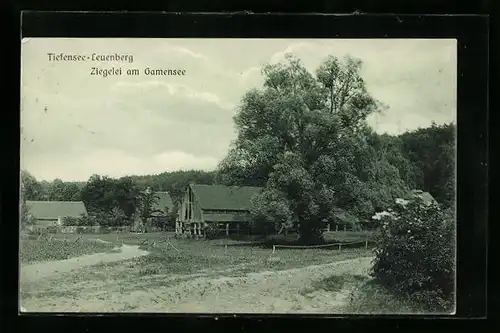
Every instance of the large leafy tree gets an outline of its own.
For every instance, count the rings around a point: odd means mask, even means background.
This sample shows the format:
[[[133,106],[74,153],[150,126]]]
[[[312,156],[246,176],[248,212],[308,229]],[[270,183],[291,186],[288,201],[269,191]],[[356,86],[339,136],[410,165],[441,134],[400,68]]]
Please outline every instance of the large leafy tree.
[[[60,179],[56,179],[49,185],[48,196],[50,201],[64,201],[66,198],[66,194],[65,192],[66,188],[66,184]]]
[[[35,224],[35,220],[31,214],[28,207],[26,203],[27,197],[27,191],[29,188],[28,186],[31,184],[30,179],[26,179],[30,176],[27,172],[23,171],[24,177],[26,178],[21,178],[20,191],[20,225],[22,230],[27,226]]]
[[[21,170],[20,179],[21,177],[21,184],[23,191],[23,198],[26,200],[40,200],[43,190],[41,184],[37,181],[35,177],[25,170]]]
[[[141,221],[143,226],[146,226],[154,213],[161,212],[155,208],[157,205],[159,198],[152,189],[148,187],[145,191],[140,192],[139,195],[137,205],[138,215]]]
[[[82,190],[81,195],[82,199],[86,206],[88,211],[93,213],[103,211],[111,211],[112,208],[116,206],[116,202],[114,194],[114,180],[109,177],[96,175],[92,175],[87,182]]]
[[[141,193],[139,188],[131,177],[122,177],[122,178],[114,180],[113,189],[114,199],[120,209],[124,212],[127,217],[132,218],[136,214],[139,203]]]
[[[377,111],[383,106],[380,102],[375,100],[367,91],[364,80],[361,75],[362,61],[358,59],[348,56],[341,60],[330,55],[326,60],[316,71],[317,80],[320,82],[324,95],[326,95],[326,104],[330,112],[338,114],[340,117],[343,125],[347,127],[357,127],[363,124],[363,120],[370,114]]]
[[[112,211],[113,208],[118,208],[130,219],[136,211],[137,201],[139,195],[139,191],[135,183],[130,177],[126,177],[119,179],[115,179],[105,176],[94,175],[89,178],[89,180],[81,191],[81,196],[88,210],[92,212]]]
[[[320,66],[314,76],[305,69],[297,58],[287,54],[284,63],[263,66],[264,86],[260,89],[254,89],[245,94],[235,118],[238,135],[228,155],[219,166],[218,181],[228,184],[251,185],[261,185],[265,187],[260,197],[255,198],[253,212],[258,219],[284,223],[298,226],[301,242],[308,243],[319,241],[321,237],[321,222],[332,217],[334,206],[345,206],[366,213],[373,209],[368,189],[376,187],[376,181],[384,174],[386,196],[391,197],[394,181],[404,189],[404,182],[398,183],[399,171],[391,165],[386,157],[374,161],[374,151],[370,149],[367,137],[370,131],[364,120],[368,115],[381,109],[382,105],[368,94],[360,74],[361,61],[348,57],[340,60],[331,56]]]
[[[48,185],[48,200],[53,201],[77,201],[81,200],[80,187],[76,183],[70,182],[65,182],[60,179],[56,179]]]

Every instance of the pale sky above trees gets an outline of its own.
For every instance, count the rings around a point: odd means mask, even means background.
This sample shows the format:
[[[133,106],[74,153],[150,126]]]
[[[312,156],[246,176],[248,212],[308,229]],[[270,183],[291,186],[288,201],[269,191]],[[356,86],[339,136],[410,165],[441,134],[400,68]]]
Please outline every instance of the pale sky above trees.
[[[280,61],[287,52],[300,58],[306,68],[313,72],[328,55],[342,56],[349,54],[364,61],[362,73],[370,94],[390,107],[384,113],[369,117],[368,122],[377,132],[395,134],[430,125],[432,121],[440,124],[454,121],[456,112],[456,40],[340,39],[335,40],[319,39],[302,40],[186,39],[28,39],[22,43],[21,166],[40,180],[87,180],[93,173],[115,177],[136,174],[147,174],[184,169],[213,169],[226,154],[230,143],[235,137],[233,117],[240,99],[247,90],[262,85],[260,69],[263,64]],[[48,52],[86,55],[99,54],[131,54],[134,58],[134,63],[48,62]],[[139,68],[141,76],[102,77],[89,75],[93,66],[107,67]],[[147,67],[157,69],[186,69],[186,76],[145,76],[143,70]]]

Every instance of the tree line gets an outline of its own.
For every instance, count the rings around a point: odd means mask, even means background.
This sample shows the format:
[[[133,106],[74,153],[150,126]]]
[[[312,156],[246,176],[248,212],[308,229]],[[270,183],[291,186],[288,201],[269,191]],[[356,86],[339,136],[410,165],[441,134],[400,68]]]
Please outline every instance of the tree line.
[[[205,184],[213,184],[215,172],[207,172],[195,170],[185,171],[167,172],[156,175],[136,176],[113,178],[107,176],[93,175],[85,182],[67,182],[57,179],[51,182],[39,181],[27,171],[23,170],[21,174],[21,206],[25,207],[25,200],[44,201],[83,201],[89,214],[87,218],[78,221],[71,219],[69,223],[84,225],[92,225],[99,224],[109,226],[116,226],[131,225],[139,221],[144,225],[151,222],[150,217],[155,213],[161,212],[167,219],[160,222],[153,220],[153,226],[162,227],[162,222],[173,226],[177,209],[183,193],[190,182]],[[158,207],[159,197],[154,194],[158,191],[165,191],[169,193],[174,203],[173,207]]]
[[[175,204],[179,204],[187,185],[191,182],[203,184],[221,183],[220,178],[227,177],[227,174],[215,171],[208,172],[193,170],[188,171],[165,172],[155,175],[149,175],[125,177],[116,179],[94,175],[86,182],[67,182],[57,179],[51,182],[39,181],[27,171],[22,171],[21,177],[26,200],[57,201],[84,201],[89,212],[115,211],[114,215],[118,216],[116,225],[123,219],[132,218],[137,196],[149,187],[154,191],[168,191]],[[396,136],[371,132],[367,139],[373,156],[382,152],[389,160],[385,167],[391,166],[396,169],[405,186],[410,189],[421,189],[430,193],[444,206],[449,207],[453,204],[454,196],[454,135],[455,127],[452,123],[444,125],[434,125]],[[264,178],[240,178],[231,184],[265,186]],[[360,212],[359,206],[349,206],[349,196],[340,201],[352,213]],[[383,206],[382,199],[374,197],[371,206]],[[392,186],[392,179],[385,179],[388,186]],[[370,215],[375,208],[369,208],[365,215]]]

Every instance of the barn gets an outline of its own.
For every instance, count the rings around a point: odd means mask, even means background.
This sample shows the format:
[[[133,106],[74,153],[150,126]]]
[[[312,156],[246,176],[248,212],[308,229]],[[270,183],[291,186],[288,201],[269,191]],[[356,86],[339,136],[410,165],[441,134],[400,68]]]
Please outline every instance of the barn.
[[[259,187],[189,184],[181,201],[176,224],[176,234],[185,234],[197,237],[204,236],[205,227],[224,225],[228,236],[230,230],[239,230],[240,226],[244,225],[251,221],[250,209],[252,198],[263,190]]]
[[[35,218],[37,227],[45,227],[62,225],[62,219],[66,217],[72,217],[77,218],[87,214],[86,207],[82,201],[26,201],[26,206],[29,212]]]

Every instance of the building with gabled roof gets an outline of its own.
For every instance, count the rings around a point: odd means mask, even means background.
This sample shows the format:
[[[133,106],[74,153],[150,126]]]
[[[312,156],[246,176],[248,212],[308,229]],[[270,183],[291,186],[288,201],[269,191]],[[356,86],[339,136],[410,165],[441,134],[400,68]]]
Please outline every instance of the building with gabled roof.
[[[155,199],[152,206],[152,210],[150,218],[151,224],[145,228],[147,229],[152,226],[154,230],[158,228],[162,228],[162,230],[166,230],[165,228],[173,227],[173,220],[171,217],[176,207],[169,193],[165,191],[155,191],[154,194]],[[172,222],[172,224],[169,223]]]
[[[189,234],[201,237],[206,226],[224,224],[226,227],[226,234],[229,234],[229,229],[239,228],[241,224],[248,224],[251,220],[250,210],[252,202],[252,198],[257,195],[263,190],[259,187],[243,186],[208,185],[190,184],[187,188],[180,205],[178,215],[178,220],[176,224],[176,234]]]
[[[44,227],[53,226],[62,224],[62,218],[69,217],[77,218],[87,214],[86,207],[82,201],[26,201],[26,206],[29,213],[34,217],[37,226]]]
[[[153,211],[152,216],[163,216],[171,212],[174,208],[174,204],[172,199],[169,193],[165,191],[156,191],[155,194],[156,199],[153,205]]]

